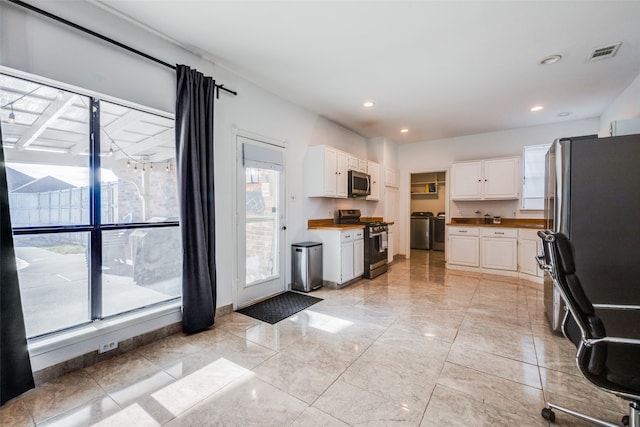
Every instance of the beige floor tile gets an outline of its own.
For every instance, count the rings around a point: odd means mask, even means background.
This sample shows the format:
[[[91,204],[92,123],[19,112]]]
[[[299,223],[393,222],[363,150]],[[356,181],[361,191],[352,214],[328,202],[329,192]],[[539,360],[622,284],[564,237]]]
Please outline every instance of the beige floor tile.
[[[25,396],[23,401],[33,418],[36,424],[67,411],[85,404],[91,401],[105,396],[104,390],[84,371],[76,371],[48,383],[43,384]]]
[[[494,322],[478,323],[464,323],[464,321],[456,337],[455,342],[459,344],[463,344],[470,348],[504,357],[522,361],[531,364],[537,364],[537,358],[532,334],[516,328],[495,327]]]
[[[435,384],[439,373],[431,372],[416,372],[402,367],[385,365],[368,361],[363,358],[358,360],[347,369],[340,377],[339,381],[343,381],[379,396],[387,400],[398,404],[413,411],[420,411],[425,408]]]
[[[51,427],[65,427],[86,426],[91,425],[111,416],[118,413],[122,409],[109,397],[103,397],[87,403],[38,424],[38,427],[42,426]]]
[[[85,371],[107,392],[115,391],[149,376],[156,373],[161,372],[161,368],[135,352],[129,352],[115,358],[109,359],[86,368]]]
[[[477,351],[462,344],[454,344],[447,358],[447,361],[453,363],[505,379],[513,381],[539,389],[542,388],[538,366],[503,357],[488,353]]]
[[[317,357],[306,359],[299,358],[299,355],[288,352],[282,352],[272,357],[257,367],[253,371],[258,377],[281,390],[305,402],[311,404],[333,383],[348,366],[348,362],[332,359]]]
[[[463,427],[473,426],[478,427],[501,427],[524,426],[549,426],[540,415],[536,417],[506,411],[500,406],[495,406],[485,402],[470,399],[464,394],[444,386],[436,386],[422,420],[420,427],[458,426]]]
[[[349,425],[313,407],[308,407],[300,416],[288,427],[348,427]]]
[[[277,427],[289,425],[307,408],[307,404],[279,390],[273,386],[257,378],[253,374],[249,373],[223,388],[208,399],[200,403],[187,412],[168,423],[168,427],[183,426],[272,426]]]
[[[507,412],[533,417],[537,417],[544,404],[544,400],[542,390],[504,379],[462,366],[446,362],[441,375],[438,380],[438,384],[465,394],[468,398],[502,408]]]
[[[312,405],[315,407],[344,422],[353,426],[416,426],[419,422],[424,410],[414,410],[402,406],[370,392],[342,381],[337,381]]]
[[[30,427],[34,426],[35,424],[24,403],[23,399],[18,399],[6,404],[0,408],[0,426]]]

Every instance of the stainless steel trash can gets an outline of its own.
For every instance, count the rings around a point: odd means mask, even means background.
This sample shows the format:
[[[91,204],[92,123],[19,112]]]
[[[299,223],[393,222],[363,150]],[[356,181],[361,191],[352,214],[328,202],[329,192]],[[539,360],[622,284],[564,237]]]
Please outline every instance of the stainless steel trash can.
[[[322,255],[322,243],[316,242],[302,242],[292,244],[292,289],[307,292],[322,287],[323,281],[322,266],[323,262]]]

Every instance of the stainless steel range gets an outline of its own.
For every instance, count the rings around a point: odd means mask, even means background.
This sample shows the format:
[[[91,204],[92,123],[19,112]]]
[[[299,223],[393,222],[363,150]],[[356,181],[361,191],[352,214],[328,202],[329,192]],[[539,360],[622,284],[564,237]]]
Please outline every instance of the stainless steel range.
[[[358,209],[341,209],[336,211],[334,222],[338,224],[361,224],[365,226],[364,231],[364,237],[365,241],[364,248],[364,277],[368,279],[372,279],[388,271],[387,257],[388,253],[388,224],[384,222],[377,222],[361,221],[361,211]]]

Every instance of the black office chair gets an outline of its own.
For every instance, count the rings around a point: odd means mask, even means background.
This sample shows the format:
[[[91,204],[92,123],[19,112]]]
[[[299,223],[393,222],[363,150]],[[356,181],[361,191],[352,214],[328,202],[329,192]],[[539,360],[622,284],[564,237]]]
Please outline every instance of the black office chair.
[[[562,326],[563,334],[577,346],[576,360],[579,370],[591,383],[604,390],[630,401],[629,415],[623,417],[622,424],[634,427],[640,427],[640,339],[608,336],[603,323],[596,313],[593,305],[586,296],[576,273],[571,243],[565,234],[539,230],[538,235],[542,240],[544,251],[542,255],[537,257],[540,267],[548,272],[566,305],[566,312]],[[542,412],[542,417],[551,422],[555,421],[554,409],[606,427],[616,425],[548,402]],[[601,308],[619,310],[639,310],[637,306],[609,305]]]

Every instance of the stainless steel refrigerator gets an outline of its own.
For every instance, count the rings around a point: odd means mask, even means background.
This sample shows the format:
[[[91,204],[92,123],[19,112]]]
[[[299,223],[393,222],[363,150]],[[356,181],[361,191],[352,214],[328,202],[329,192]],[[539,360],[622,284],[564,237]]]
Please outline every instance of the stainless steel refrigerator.
[[[595,304],[623,304],[640,305],[640,134],[605,138],[593,136],[559,139],[553,143],[546,156],[545,197],[545,228],[566,234],[573,243],[576,269],[588,298]],[[553,330],[559,330],[564,312],[559,296],[547,274],[545,274],[544,292],[545,309]],[[607,321],[617,329],[625,321],[619,317]],[[606,321],[607,313],[599,313]],[[633,325],[632,329],[637,330],[639,325]]]

